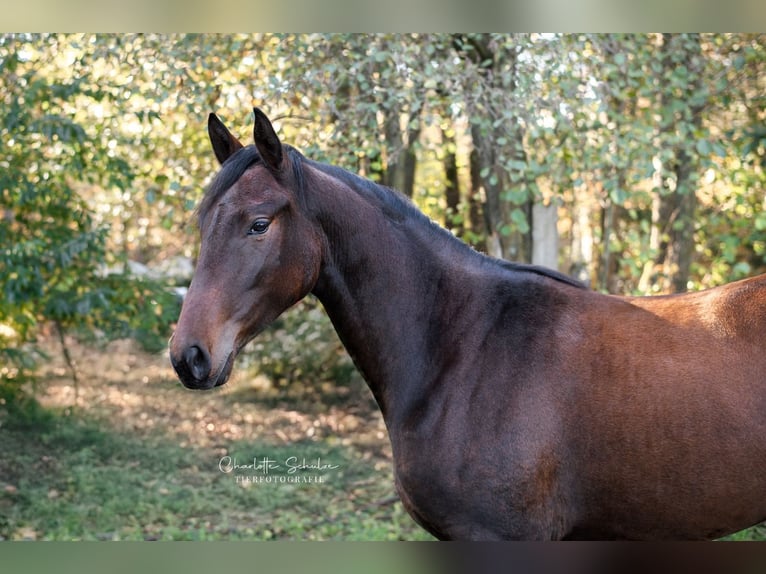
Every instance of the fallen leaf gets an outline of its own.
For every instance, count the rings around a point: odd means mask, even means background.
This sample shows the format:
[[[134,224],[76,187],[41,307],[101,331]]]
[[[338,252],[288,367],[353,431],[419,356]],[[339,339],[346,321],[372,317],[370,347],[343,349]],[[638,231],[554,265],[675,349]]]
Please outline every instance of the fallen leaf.
[[[13,533],[13,539],[19,541],[24,540],[33,541],[37,540],[38,533],[32,527],[26,526],[18,529]]]

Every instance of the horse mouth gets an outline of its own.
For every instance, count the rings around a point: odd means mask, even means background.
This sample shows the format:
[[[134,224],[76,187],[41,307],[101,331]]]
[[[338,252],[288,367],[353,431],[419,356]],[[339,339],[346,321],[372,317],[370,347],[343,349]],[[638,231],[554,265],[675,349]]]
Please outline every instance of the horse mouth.
[[[230,376],[233,369],[234,360],[237,353],[233,350],[228,356],[223,366],[219,372],[218,375],[213,382],[213,384],[210,388],[218,387],[224,385],[228,380]]]

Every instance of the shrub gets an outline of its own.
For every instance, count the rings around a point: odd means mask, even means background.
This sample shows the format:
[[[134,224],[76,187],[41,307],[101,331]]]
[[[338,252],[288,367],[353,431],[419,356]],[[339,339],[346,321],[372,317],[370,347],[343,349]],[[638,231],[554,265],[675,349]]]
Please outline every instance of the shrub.
[[[246,364],[254,368],[277,384],[288,384],[302,380],[315,381],[330,381],[340,385],[346,385],[350,383],[355,374],[354,365],[339,340],[329,319],[317,299],[307,298],[283,314],[274,324],[261,334],[250,344],[245,353]]]
[[[111,253],[107,246],[109,228],[98,221],[97,208],[85,200],[81,190],[129,188],[135,176],[130,164],[111,153],[109,136],[81,120],[77,110],[100,101],[107,96],[96,86],[88,84],[85,76],[58,82],[42,76],[36,65],[11,46],[3,46],[14,39],[2,36],[0,56],[0,139],[3,143],[0,159],[0,361],[0,395],[14,395],[34,368],[36,338],[41,324],[54,323],[60,334],[67,332],[108,338],[135,335],[152,348],[166,340],[170,321],[177,315],[176,297],[159,283],[125,274],[103,273],[126,255]]]

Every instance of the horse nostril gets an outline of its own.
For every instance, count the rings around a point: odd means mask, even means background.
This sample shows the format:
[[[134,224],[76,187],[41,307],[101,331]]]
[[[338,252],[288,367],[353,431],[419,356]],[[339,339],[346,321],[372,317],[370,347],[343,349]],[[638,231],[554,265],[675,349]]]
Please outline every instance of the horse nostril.
[[[207,352],[197,346],[190,346],[183,352],[183,359],[192,376],[196,381],[201,382],[207,380],[210,374],[211,368],[211,363],[210,358]]]

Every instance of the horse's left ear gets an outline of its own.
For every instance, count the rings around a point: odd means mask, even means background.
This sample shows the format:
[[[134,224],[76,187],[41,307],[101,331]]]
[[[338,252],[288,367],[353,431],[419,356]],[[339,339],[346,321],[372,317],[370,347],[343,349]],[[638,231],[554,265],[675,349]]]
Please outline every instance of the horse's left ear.
[[[274,173],[278,172],[282,166],[283,156],[283,152],[282,145],[269,119],[257,106],[254,110],[255,123],[254,130],[254,138],[256,147],[267,168]]]

